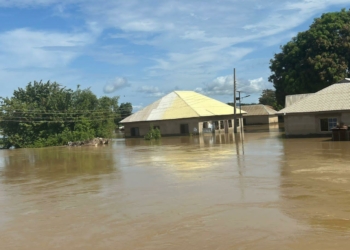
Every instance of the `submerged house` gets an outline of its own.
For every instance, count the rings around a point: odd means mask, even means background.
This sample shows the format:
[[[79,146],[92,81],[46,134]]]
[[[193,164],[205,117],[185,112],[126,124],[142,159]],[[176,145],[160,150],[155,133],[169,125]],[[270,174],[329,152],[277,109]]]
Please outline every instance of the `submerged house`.
[[[148,133],[150,126],[160,129],[161,134],[166,136],[175,135],[186,135],[194,133],[215,132],[226,132],[233,131],[234,123],[233,113],[235,108],[224,103],[192,91],[174,91],[139,111],[127,117],[120,122],[124,125],[125,137],[142,137]],[[243,124],[239,109],[236,109],[237,115],[237,126],[239,131],[239,125]],[[242,111],[242,115],[247,112]]]
[[[284,116],[284,126],[286,135],[324,135],[331,134],[331,129],[335,127],[339,123],[343,122],[347,125],[350,124],[350,79],[345,79],[339,83],[336,83],[325,88],[313,94],[310,94],[293,103],[280,111],[277,114]]]
[[[254,125],[263,124],[278,123],[278,120],[277,111],[272,108],[272,107],[266,105],[260,104],[256,104],[258,105],[246,105],[242,106],[242,110],[246,111],[247,113],[243,115],[244,125]]]

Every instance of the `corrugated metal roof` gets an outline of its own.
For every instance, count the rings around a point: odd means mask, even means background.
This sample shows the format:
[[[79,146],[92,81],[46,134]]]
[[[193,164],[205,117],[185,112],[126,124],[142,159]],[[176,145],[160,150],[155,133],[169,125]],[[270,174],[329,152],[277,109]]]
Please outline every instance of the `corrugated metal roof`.
[[[224,103],[200,94],[193,91],[174,91],[165,96],[153,103],[139,111],[122,120],[121,123],[135,122],[140,121],[147,121],[164,120],[211,116],[229,115],[233,115],[233,107]],[[239,114],[240,110],[236,108],[237,114]],[[246,112],[242,111],[242,115]]]
[[[311,95],[313,95],[313,93],[309,93],[311,94],[301,94],[291,95],[287,95],[285,98],[285,107],[288,107],[301,100]]]
[[[268,106],[261,104],[257,104],[259,105],[246,105],[242,106],[242,110],[246,111],[248,113],[243,116],[250,116],[267,115],[274,115],[278,112],[277,111],[273,109]]]
[[[320,112],[333,111],[350,110],[350,83],[337,83],[329,86],[319,91],[314,94],[307,97],[294,104],[279,111],[278,114],[295,113]]]

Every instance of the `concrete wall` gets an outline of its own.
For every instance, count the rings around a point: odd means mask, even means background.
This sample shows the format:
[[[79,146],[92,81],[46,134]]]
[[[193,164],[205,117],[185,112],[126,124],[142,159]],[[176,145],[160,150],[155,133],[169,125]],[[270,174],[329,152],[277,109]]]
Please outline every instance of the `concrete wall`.
[[[350,126],[350,112],[345,112],[341,114],[341,121],[344,122],[345,125]]]
[[[223,121],[224,127],[219,129],[214,131],[217,133],[232,132],[234,127],[234,123],[232,117],[233,116],[218,116],[216,117],[206,117],[183,119],[172,120],[154,121],[136,122],[130,123],[124,123],[124,129],[125,137],[131,137],[131,128],[138,127],[139,131],[139,136],[141,137],[145,136],[148,132],[151,124],[160,128],[161,135],[181,135],[180,126],[182,124],[188,124],[189,133],[194,133],[194,129],[195,127],[198,133],[202,133],[203,129],[203,123],[210,121],[219,121]],[[228,128],[228,120],[232,120],[232,127]],[[237,131],[240,131],[240,127],[238,127]]]
[[[309,114],[291,115],[288,114],[284,116],[284,123],[285,131],[286,135],[322,135],[331,134],[331,131],[321,131],[320,119],[325,118],[337,118],[337,122],[343,121],[346,125],[350,123],[350,112],[339,113],[327,112],[322,113],[313,113]]]
[[[130,137],[131,135],[131,128],[134,127],[138,127],[139,129],[139,133],[141,137],[145,136],[148,132],[151,125],[159,127],[160,131],[162,135],[174,135],[181,134],[180,131],[180,125],[183,124],[188,124],[189,133],[193,133],[194,128],[198,129],[198,120],[196,119],[183,119],[179,120],[158,121],[146,122],[124,123],[124,132],[126,137]]]
[[[278,123],[278,116],[276,115],[272,116],[269,116],[269,123]]]
[[[252,116],[244,116],[246,126],[247,125],[257,125],[262,124],[277,123],[278,121],[278,116],[276,115],[271,116],[265,115],[259,115],[255,116],[256,115]]]
[[[263,124],[267,124],[268,122],[268,116],[266,115],[262,115],[260,116],[245,116],[244,118],[246,126],[247,125],[252,125]]]

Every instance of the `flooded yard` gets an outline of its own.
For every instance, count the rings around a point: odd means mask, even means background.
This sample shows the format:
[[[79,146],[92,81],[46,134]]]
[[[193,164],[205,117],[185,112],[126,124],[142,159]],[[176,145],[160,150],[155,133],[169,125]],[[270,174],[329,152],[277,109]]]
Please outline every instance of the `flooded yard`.
[[[326,138],[300,139],[283,139],[278,132],[257,132],[245,134],[244,140],[231,134],[163,138],[158,142],[151,142],[140,139],[116,139],[107,147],[64,147],[37,149],[0,150],[0,240],[2,249],[214,249],[347,249],[350,241],[350,142],[333,142]]]

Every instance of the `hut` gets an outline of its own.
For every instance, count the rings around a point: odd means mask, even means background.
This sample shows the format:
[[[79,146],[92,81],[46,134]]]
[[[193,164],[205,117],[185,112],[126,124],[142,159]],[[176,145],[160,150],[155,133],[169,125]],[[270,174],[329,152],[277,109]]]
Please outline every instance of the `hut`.
[[[272,108],[272,107],[266,105],[260,104],[256,104],[258,105],[246,105],[242,106],[242,110],[246,111],[247,113],[243,115],[244,123],[244,125],[256,125],[265,124],[278,123],[278,120],[277,111]]]
[[[142,137],[147,134],[151,126],[158,128],[163,136],[180,135],[199,134],[207,132],[228,132],[233,131],[235,121],[233,116],[234,108],[226,104],[193,91],[175,91],[166,95],[160,99],[139,111],[123,119],[121,123],[124,127],[125,137]],[[237,117],[237,130],[240,131],[240,125],[243,125],[239,109],[236,109]],[[241,114],[246,114],[243,110]]]

